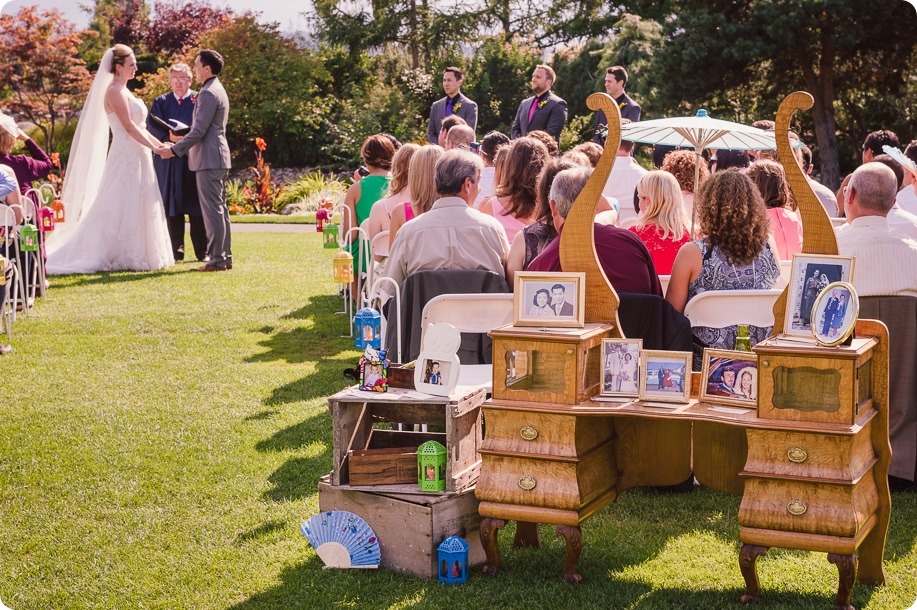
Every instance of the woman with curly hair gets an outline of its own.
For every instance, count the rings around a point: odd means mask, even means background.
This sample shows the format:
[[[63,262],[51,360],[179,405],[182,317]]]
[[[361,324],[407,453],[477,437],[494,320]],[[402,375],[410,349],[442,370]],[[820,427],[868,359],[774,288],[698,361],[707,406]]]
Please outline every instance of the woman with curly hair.
[[[637,185],[637,192],[640,205],[640,211],[636,225],[628,228],[638,235],[647,247],[653,259],[657,273],[661,275],[670,275],[675,258],[681,247],[690,241],[686,217],[679,184],[673,175],[665,171],[655,170],[643,175]]]
[[[550,157],[548,149],[539,141],[531,137],[522,137],[512,141],[506,153],[505,165],[495,190],[496,196],[482,204],[481,211],[496,218],[504,228],[511,244],[518,231],[535,222],[537,177]]]
[[[778,253],[781,260],[791,260],[794,254],[802,251],[802,222],[794,210],[796,206],[791,194],[783,167],[779,163],[769,160],[761,160],[753,163],[746,169],[746,174],[756,186],[764,201],[770,222],[770,232],[776,243]]]
[[[683,312],[688,301],[696,295],[709,290],[769,289],[775,286],[780,276],[780,271],[774,248],[769,242],[769,222],[763,200],[754,184],[748,177],[737,171],[716,172],[702,185],[697,198],[697,213],[701,232],[705,237],[683,245],[675,258],[666,298],[678,311]],[[738,327],[732,326],[724,328],[693,327],[692,332],[703,346],[724,349],[733,349]],[[769,335],[771,328],[750,326],[751,345],[755,345]]]
[[[692,151],[686,150],[677,150],[666,154],[660,169],[671,173],[677,180],[681,189],[683,201],[690,225],[690,220],[692,216],[695,193],[711,174],[703,161],[699,163],[698,180],[699,184],[695,186],[695,166],[697,162],[696,154]]]

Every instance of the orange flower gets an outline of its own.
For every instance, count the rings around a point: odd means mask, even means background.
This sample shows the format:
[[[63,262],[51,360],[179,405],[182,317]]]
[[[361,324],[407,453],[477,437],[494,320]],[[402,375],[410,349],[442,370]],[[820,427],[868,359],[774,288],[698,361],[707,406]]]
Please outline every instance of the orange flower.
[[[59,167],[60,165],[60,160],[59,153],[55,152],[50,153],[50,158],[52,163],[55,167]]]
[[[267,146],[265,141],[262,138],[258,137],[256,138],[255,139],[255,144],[257,148],[261,151],[265,150]]]

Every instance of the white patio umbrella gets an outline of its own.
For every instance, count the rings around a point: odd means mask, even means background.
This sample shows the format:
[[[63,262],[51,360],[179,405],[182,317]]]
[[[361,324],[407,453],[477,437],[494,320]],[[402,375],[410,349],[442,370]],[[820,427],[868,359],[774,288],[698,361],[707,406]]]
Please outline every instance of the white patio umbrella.
[[[702,151],[706,148],[734,150],[776,150],[775,134],[771,131],[767,131],[738,123],[710,118],[705,109],[700,109],[694,117],[678,117],[629,123],[621,126],[621,139],[645,144],[674,146],[684,148],[693,148],[696,155],[695,180],[695,193],[697,189],[699,174],[699,165],[702,161]],[[694,235],[694,214],[692,214],[691,234]]]

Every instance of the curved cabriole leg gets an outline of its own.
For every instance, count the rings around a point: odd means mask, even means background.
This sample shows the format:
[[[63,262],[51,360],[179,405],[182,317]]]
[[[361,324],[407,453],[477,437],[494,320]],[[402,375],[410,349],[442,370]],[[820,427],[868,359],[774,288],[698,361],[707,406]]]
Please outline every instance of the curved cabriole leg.
[[[740,602],[744,604],[752,604],[757,602],[760,596],[760,590],[756,570],[756,561],[759,556],[766,554],[768,547],[747,544],[743,544],[740,550],[740,554],[739,559],[740,569],[746,584],[746,591],[740,598]]]
[[[856,610],[850,603],[852,589],[856,576],[857,567],[855,554],[839,554],[829,553],[827,556],[829,562],[837,566],[839,574],[839,581],[838,590],[836,598],[836,610]]]
[[[583,546],[581,528],[577,527],[559,525],[555,527],[557,535],[563,537],[566,542],[566,552],[564,568],[564,579],[569,583],[578,583],[582,582],[583,578],[576,570],[576,565],[581,554]]]
[[[506,524],[505,520],[490,518],[484,518],[480,524],[480,537],[486,557],[485,565],[482,570],[483,574],[491,576],[496,574],[500,566],[500,560],[497,536],[499,532]]]
[[[525,547],[534,548],[540,548],[540,535],[537,523],[519,521],[516,525],[516,532],[513,543],[513,548],[521,548]]]

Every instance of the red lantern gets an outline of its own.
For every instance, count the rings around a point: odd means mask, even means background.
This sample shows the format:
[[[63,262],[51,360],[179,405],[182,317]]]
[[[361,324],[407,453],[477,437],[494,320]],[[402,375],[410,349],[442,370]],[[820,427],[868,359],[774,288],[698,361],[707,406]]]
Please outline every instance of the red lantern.
[[[323,208],[319,208],[316,213],[316,231],[321,233],[324,229],[324,227],[330,216],[329,211]]]
[[[42,207],[38,209],[39,231],[44,232],[53,232],[55,228],[55,212],[49,207]]]
[[[50,204],[50,208],[54,211],[54,223],[65,223],[65,207],[63,201],[56,199]]]

